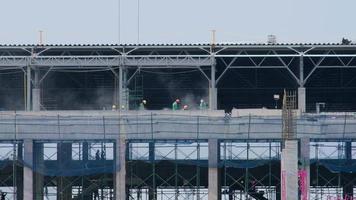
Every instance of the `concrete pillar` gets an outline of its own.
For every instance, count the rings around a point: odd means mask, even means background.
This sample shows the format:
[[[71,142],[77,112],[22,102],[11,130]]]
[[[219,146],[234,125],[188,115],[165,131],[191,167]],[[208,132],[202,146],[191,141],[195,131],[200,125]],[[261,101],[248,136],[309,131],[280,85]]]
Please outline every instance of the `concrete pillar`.
[[[91,189],[90,191],[90,186],[91,184],[89,180],[91,178],[87,177],[82,177],[82,183],[83,191],[82,196],[83,198],[81,199],[91,199],[93,198],[92,193]],[[88,142],[83,142],[83,162],[85,166],[88,163],[89,159],[89,146]]]
[[[115,178],[115,194],[116,200],[126,200],[126,151],[126,140],[123,138],[121,138],[116,141],[115,149],[116,157],[115,162],[116,164],[115,169],[116,167]]]
[[[72,148],[71,143],[59,143],[57,147],[57,157],[59,166],[61,171],[65,171],[67,167],[70,163],[72,159]],[[67,199],[71,199],[72,197],[72,188],[70,178],[63,175],[57,178],[57,180],[58,185],[57,186],[57,199],[62,200]]]
[[[219,140],[217,139],[209,139],[208,144],[208,154],[209,159],[208,162],[209,167],[208,170],[208,200],[220,200],[221,198],[221,192],[220,177],[218,163],[219,165],[220,153],[220,147]]]
[[[348,180],[344,180],[342,184],[343,186],[343,193],[345,200],[346,198],[345,196],[349,197],[353,197],[353,188],[354,184],[352,180],[352,179]],[[352,158],[352,143],[351,141],[347,141],[346,143],[345,141],[345,158],[346,160],[351,162]],[[348,177],[345,173],[344,176],[344,177]]]
[[[27,66],[26,77],[26,111],[30,111],[31,109],[31,92],[32,94],[31,87],[31,70],[30,66]]]
[[[34,156],[35,164],[34,162],[35,176],[35,185],[34,183],[35,189],[34,187],[35,195],[35,199],[38,200],[43,200],[44,198],[44,174],[43,176],[44,168],[44,152],[43,143],[37,143],[35,144],[34,145],[35,149],[34,147],[35,154],[34,152],[35,158]]]
[[[23,179],[24,178],[20,177],[21,172],[18,170],[21,168],[17,167],[16,168],[16,199],[18,200],[22,200],[23,198]],[[23,144],[21,143],[17,143],[17,159],[21,161],[22,159],[23,161]]]
[[[149,141],[149,160],[151,164],[152,168],[152,179],[151,186],[149,188],[149,200],[157,200],[156,180],[156,176],[155,159],[155,144],[152,140],[150,143]]]
[[[304,87],[299,87],[298,90],[298,109],[300,112],[301,113],[305,112],[306,110],[306,88]]]
[[[215,58],[212,58],[212,61],[213,63],[211,67],[211,78],[209,86],[209,106],[210,110],[216,110],[217,108],[217,96],[216,79],[216,67]]]
[[[306,199],[309,199],[310,193],[310,139],[305,137],[302,137],[300,141],[300,153],[301,169],[299,170],[305,170],[307,175],[306,180],[307,180],[306,183]],[[303,200],[303,197],[301,197],[301,200]]]
[[[119,107],[118,109],[124,110],[128,110],[129,108],[129,96],[127,86],[127,70],[124,66],[120,66],[119,71]]]
[[[33,198],[33,141],[31,140],[24,140],[24,158],[23,158],[25,165],[24,163],[23,172],[23,199],[26,200],[32,200]]]
[[[285,141],[285,146],[283,150],[282,149],[281,166],[281,200],[297,200],[298,198],[298,145],[298,141],[292,140],[289,140]]]
[[[40,85],[39,80],[40,72],[37,68],[37,70],[34,70],[34,88],[32,90],[32,107],[33,111],[40,111],[41,107],[40,109],[41,101],[40,96],[41,92],[40,89]]]

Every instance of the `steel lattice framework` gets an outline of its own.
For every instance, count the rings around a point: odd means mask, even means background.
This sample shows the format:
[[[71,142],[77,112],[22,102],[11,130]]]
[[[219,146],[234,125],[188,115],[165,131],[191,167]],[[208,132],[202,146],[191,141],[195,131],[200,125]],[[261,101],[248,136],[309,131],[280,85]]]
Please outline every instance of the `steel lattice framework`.
[[[42,82],[51,71],[71,71],[80,72],[108,70],[112,72],[119,82],[118,105],[125,105],[125,90],[132,79],[144,68],[157,69],[194,69],[200,71],[209,83],[209,103],[212,109],[217,109],[217,86],[228,72],[233,69],[280,69],[286,71],[300,90],[298,94],[298,108],[305,111],[305,86],[318,69],[349,69],[356,68],[356,45],[326,44],[277,44],[273,45],[259,44],[216,44],[212,45],[204,44],[174,44],[170,45],[4,45],[0,46],[0,70],[22,70],[27,77],[27,109],[31,109],[31,88],[39,88]],[[35,111],[39,106],[35,102],[32,106]],[[32,102],[37,100],[34,94]],[[40,74],[39,70],[45,73]]]

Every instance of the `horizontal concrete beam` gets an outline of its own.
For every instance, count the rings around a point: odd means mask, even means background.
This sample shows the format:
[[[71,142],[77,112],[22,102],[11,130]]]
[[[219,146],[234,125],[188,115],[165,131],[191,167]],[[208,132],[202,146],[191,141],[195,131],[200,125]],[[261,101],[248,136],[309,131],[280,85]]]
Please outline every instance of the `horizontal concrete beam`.
[[[280,116],[249,116],[235,117],[225,116],[222,111],[186,112],[158,111],[146,112],[133,112],[129,111],[125,112],[107,111],[70,111],[50,112],[17,112],[16,114],[11,112],[0,112],[0,140],[26,139],[49,140],[69,140],[118,139],[120,135],[125,135],[127,139],[214,139],[281,139],[281,123],[282,121]],[[345,121],[345,115],[312,115],[299,117],[297,124],[297,135],[299,138],[304,137],[325,139],[340,138],[356,138],[356,118],[351,115],[347,116]]]

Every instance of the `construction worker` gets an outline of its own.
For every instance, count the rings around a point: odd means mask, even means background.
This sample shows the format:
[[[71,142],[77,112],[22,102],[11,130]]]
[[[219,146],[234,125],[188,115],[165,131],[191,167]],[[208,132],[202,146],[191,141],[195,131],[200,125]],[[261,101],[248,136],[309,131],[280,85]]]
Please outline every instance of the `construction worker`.
[[[177,99],[173,102],[172,106],[172,110],[174,110],[172,111],[179,110],[179,107],[180,101],[181,100]]]
[[[199,109],[202,110],[206,110],[207,109],[207,105],[205,101],[202,99],[200,100]]]
[[[146,100],[142,100],[142,101],[139,106],[139,110],[144,110],[147,108],[145,108],[147,101]]]
[[[1,190],[1,200],[6,200],[6,197],[7,193],[6,192],[2,192]]]
[[[95,156],[95,160],[100,160],[100,152],[101,151],[97,150]]]
[[[116,105],[114,103],[112,106],[112,111],[116,111]]]

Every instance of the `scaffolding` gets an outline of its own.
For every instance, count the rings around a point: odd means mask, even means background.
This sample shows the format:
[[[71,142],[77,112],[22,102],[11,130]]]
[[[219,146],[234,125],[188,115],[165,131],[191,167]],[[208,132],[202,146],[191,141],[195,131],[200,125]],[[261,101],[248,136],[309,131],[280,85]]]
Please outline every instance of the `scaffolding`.
[[[218,186],[222,200],[245,200],[249,199],[266,200],[280,200],[280,164],[283,139],[280,132],[277,138],[267,134],[267,138],[255,137],[257,127],[264,125],[270,127],[277,126],[281,132],[281,118],[256,116],[237,117],[217,117],[178,115],[171,117],[151,114],[147,115],[118,116],[63,116],[23,115],[17,114],[15,118],[1,116],[0,125],[3,137],[0,144],[0,190],[7,193],[6,199],[23,199],[24,189],[24,168],[30,168],[34,174],[34,191],[35,199],[55,200],[82,199],[115,199],[115,174],[120,170],[116,167],[118,142],[123,133],[126,137],[125,141],[127,148],[123,149],[126,162],[125,188],[127,199],[134,200],[148,199],[152,200],[185,199],[204,200],[208,198],[210,160],[209,147],[212,134],[207,132],[212,127],[223,127],[224,133],[220,132],[212,136],[218,138],[218,160],[216,168],[219,175]],[[340,131],[340,137],[330,137],[320,138],[320,134],[315,134],[306,148],[310,149],[310,200],[320,200],[354,194],[356,175],[356,138],[346,136],[355,134],[353,115],[317,116],[306,116],[296,121],[306,127],[309,122],[315,125],[315,118],[326,124],[329,116],[332,123],[328,125]],[[25,142],[30,137],[29,132],[33,138],[33,166],[26,160]],[[162,132],[166,126],[170,128],[172,139],[166,131],[163,139]],[[306,134],[305,130],[297,129],[297,136]],[[187,132],[195,138],[186,139],[183,132]],[[47,127],[43,133],[39,127]],[[300,144],[300,137],[295,138]],[[179,130],[178,126],[187,128]],[[83,128],[90,126],[87,131]],[[34,130],[40,132],[35,135]],[[90,134],[93,138],[86,138]],[[5,141],[4,136],[10,138]],[[41,138],[44,134],[47,139]],[[275,125],[278,120],[280,125]],[[303,162],[301,157],[298,162]],[[83,132],[71,132],[75,130]],[[265,133],[269,132],[264,128]]]

